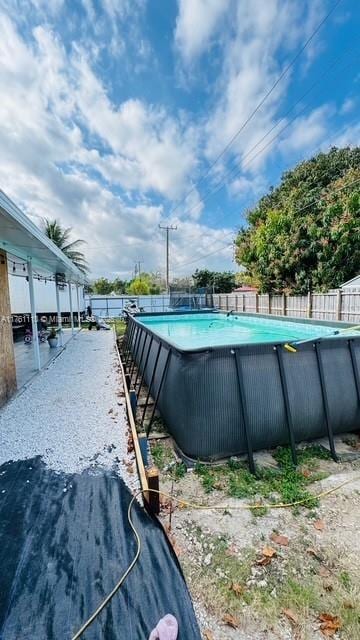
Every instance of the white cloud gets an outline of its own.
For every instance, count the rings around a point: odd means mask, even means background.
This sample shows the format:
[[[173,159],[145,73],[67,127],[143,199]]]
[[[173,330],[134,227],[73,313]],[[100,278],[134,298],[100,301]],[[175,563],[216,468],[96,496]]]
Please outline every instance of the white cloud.
[[[294,56],[297,51],[319,22],[323,9],[323,0],[307,3],[298,3],[291,0],[270,0],[265,3],[260,0],[245,0],[240,3],[235,3],[231,19],[231,27],[224,42],[224,56],[222,73],[219,79],[214,107],[207,121],[207,156],[211,162],[224,148],[224,141],[229,141],[248,119]],[[275,146],[275,141],[260,153],[251,151],[254,145],[277,123],[292,77],[291,69],[272,92],[250,121],[239,134],[223,160],[235,159],[233,165],[256,173],[262,168]],[[314,50],[313,44],[303,56],[303,61]],[[250,160],[256,153],[256,159]]]
[[[341,115],[346,115],[350,113],[355,109],[357,102],[355,98],[348,97],[350,98],[345,99],[341,106],[339,111]]]
[[[93,276],[118,274],[130,277],[134,260],[143,259],[145,269],[164,268],[164,239],[158,225],[165,212],[161,204],[154,205],[149,199],[153,194],[168,197],[179,197],[190,185],[190,177],[196,162],[197,132],[184,114],[178,119],[169,115],[163,108],[136,99],[114,104],[92,69],[88,60],[81,49],[68,53],[54,33],[44,25],[34,28],[31,44],[21,37],[9,17],[0,13],[0,89],[3,97],[0,103],[0,186],[39,223],[39,217],[57,217],[65,225],[73,226],[74,236],[83,238],[88,242],[87,252]],[[174,260],[191,260],[198,251],[202,254],[211,248],[223,231],[210,230],[190,219],[181,223],[174,242]],[[191,202],[196,203],[199,195],[194,191]]]
[[[189,63],[202,54],[205,49],[209,46],[212,36],[220,29],[222,23],[221,19],[229,6],[229,0],[179,0],[179,12],[176,23],[175,36],[175,42],[185,62]]]
[[[66,48],[54,26],[65,5],[61,0],[54,1],[53,12],[46,12],[46,1],[0,0],[0,6],[17,7],[0,15],[0,186],[30,213],[39,216],[57,216],[64,224],[73,226],[75,235],[88,240],[88,253],[94,275],[130,275],[135,260],[143,259],[145,269],[164,269],[164,237],[157,224],[166,219],[179,224],[172,237],[172,265],[183,273],[192,272],[198,265],[194,258],[215,252],[208,260],[207,266],[217,268],[230,264],[231,249],[227,248],[229,229],[212,229],[199,218],[204,207],[196,187],[169,219],[170,203],[182,198],[194,183],[204,160],[211,162],[258,103],[319,20],[324,6],[323,0],[301,3],[294,0],[180,0],[175,35],[176,50],[186,71],[198,73],[197,65],[192,64],[207,52],[216,50],[216,63],[222,71],[216,81],[209,74],[208,99],[196,121],[189,111],[171,109],[155,102],[127,96],[117,100],[111,74],[98,75],[105,48],[116,54],[115,61],[130,66],[133,73],[152,55],[145,29],[141,32],[138,20],[146,0],[106,0],[101,6],[93,0],[82,0],[80,38]],[[232,160],[241,173],[229,186],[230,197],[256,197],[266,183],[262,171],[271,147],[247,168],[248,154],[252,146],[277,122],[291,78],[290,73],[266,103],[222,160]],[[298,119],[288,140],[282,142],[281,152],[289,154],[306,149],[323,136],[328,116],[325,108]],[[38,7],[34,30],[30,36],[28,15]],[[227,165],[219,162],[212,176],[220,180]],[[223,211],[210,212],[208,219],[222,220]],[[125,57],[128,45],[138,49],[137,55]],[[204,191],[210,185],[204,181],[200,189]],[[20,4],[28,9],[19,12]]]
[[[343,147],[348,146],[360,146],[360,122],[358,121],[352,124],[345,125],[342,130],[333,137],[331,141],[331,146]]]
[[[105,176],[107,172],[118,182],[128,188],[153,189],[166,197],[178,198],[183,192],[187,179],[195,164],[195,150],[196,134],[191,124],[185,128],[167,114],[162,108],[145,104],[139,100],[130,99],[122,103],[118,107],[111,103],[104,88],[91,69],[84,55],[79,55],[74,62],[74,69],[76,73],[76,101],[80,117],[87,128],[102,139],[113,153],[100,159],[99,169]]]
[[[331,115],[333,111],[328,105],[326,105],[313,110],[308,115],[299,117],[291,126],[291,130],[287,132],[286,136],[279,146],[282,152],[305,152],[313,149],[324,140],[328,131],[328,119]]]

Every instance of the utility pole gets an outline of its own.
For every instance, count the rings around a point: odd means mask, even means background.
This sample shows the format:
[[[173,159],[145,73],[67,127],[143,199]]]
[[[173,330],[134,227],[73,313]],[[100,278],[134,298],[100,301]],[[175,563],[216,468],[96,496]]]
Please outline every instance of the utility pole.
[[[141,274],[141,264],[143,264],[143,261],[139,261],[141,260],[135,262],[135,266],[134,270],[135,278],[140,278]]]
[[[169,232],[172,231],[177,230],[177,226],[172,225],[170,226],[163,225],[159,224],[159,228],[162,229],[166,230],[166,285],[167,293],[169,293]]]

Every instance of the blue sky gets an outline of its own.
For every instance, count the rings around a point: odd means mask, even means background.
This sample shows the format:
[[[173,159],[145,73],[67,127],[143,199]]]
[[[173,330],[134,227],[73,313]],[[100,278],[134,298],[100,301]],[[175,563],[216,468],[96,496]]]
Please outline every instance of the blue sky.
[[[172,234],[171,269],[173,278],[191,274],[195,268],[234,269],[231,244],[235,230],[244,224],[245,212],[295,163],[333,145],[360,144],[360,65],[360,4],[353,0],[307,0],[89,0],[0,0],[0,187],[39,224],[43,216],[56,217],[87,241],[86,251],[93,276],[130,277],[136,260],[141,260],[145,270],[164,271],[164,237],[157,224],[169,221],[179,229]],[[242,132],[216,163],[218,156],[334,5],[334,11]]]

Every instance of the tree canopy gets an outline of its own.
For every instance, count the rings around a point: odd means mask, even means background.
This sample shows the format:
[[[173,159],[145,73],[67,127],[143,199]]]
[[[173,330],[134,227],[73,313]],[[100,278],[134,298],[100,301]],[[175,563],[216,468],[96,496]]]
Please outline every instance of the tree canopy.
[[[122,280],[117,276],[113,281],[103,277],[101,277],[91,283],[89,289],[92,293],[100,295],[112,295],[110,294],[121,295],[125,294],[134,295],[142,295],[159,294],[163,288],[162,283],[162,279],[156,274],[146,273],[144,272],[140,275],[128,281]]]
[[[304,293],[310,290],[320,291],[338,287],[342,283],[358,274],[360,269],[360,148],[346,148],[341,149],[333,148],[327,153],[322,153],[297,165],[294,169],[283,174],[280,185],[261,198],[256,207],[247,213],[248,226],[240,230],[236,241],[237,247],[236,257],[239,264],[245,266],[248,276],[259,282],[261,291]]]
[[[197,269],[193,275],[194,284],[198,288],[206,288],[217,293],[228,293],[232,292],[236,285],[235,277],[235,273],[231,272],[217,272],[206,269],[199,270]]]

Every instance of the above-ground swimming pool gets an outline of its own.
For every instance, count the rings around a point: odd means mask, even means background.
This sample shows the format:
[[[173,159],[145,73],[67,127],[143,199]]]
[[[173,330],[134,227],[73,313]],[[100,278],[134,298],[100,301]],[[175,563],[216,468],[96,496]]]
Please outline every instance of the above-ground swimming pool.
[[[333,435],[360,428],[360,333],[345,323],[310,321],[260,315],[192,312],[194,313],[141,314],[129,320],[127,338],[134,359],[169,430],[182,454],[191,459],[209,461],[246,453],[253,468],[253,451],[289,443],[295,459],[295,442],[327,436],[334,456]]]

